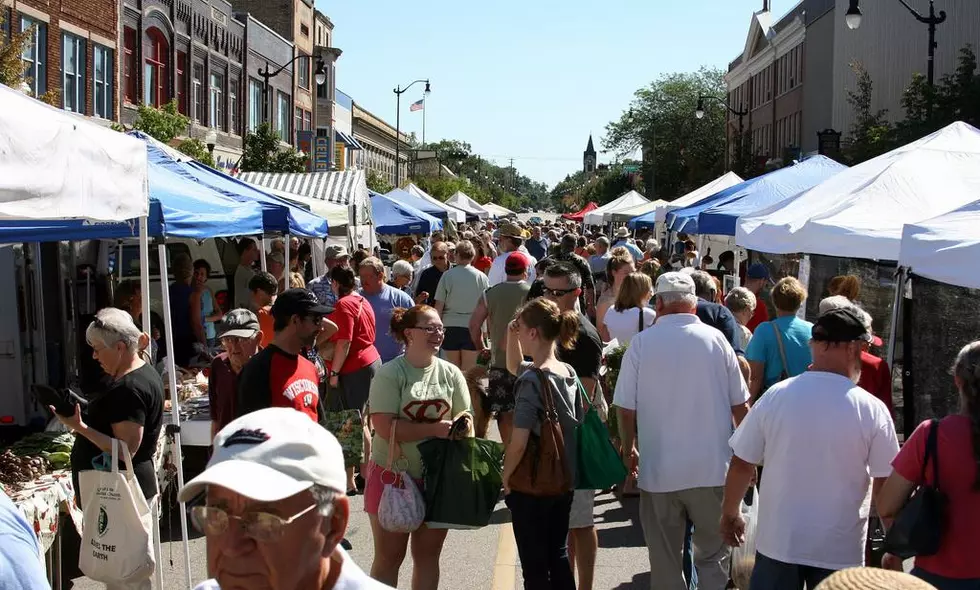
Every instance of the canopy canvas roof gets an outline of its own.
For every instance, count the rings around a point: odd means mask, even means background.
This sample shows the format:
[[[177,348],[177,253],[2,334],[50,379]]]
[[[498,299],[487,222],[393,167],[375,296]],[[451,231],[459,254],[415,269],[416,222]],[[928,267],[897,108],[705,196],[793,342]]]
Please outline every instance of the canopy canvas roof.
[[[446,212],[444,215],[437,215],[437,217],[446,218],[455,222],[460,223],[465,222],[466,218],[466,213],[460,209],[447,204],[431,196],[413,183],[409,183],[403,190],[419,198],[424,200]]]
[[[446,209],[442,208],[435,204],[404,189],[394,189],[385,195],[400,203],[405,204],[434,217],[442,219],[451,218],[454,214]]]
[[[904,225],[933,218],[973,202],[980,196],[980,130],[961,122],[956,122],[928,136],[841,172],[809,190],[751,216],[738,220],[736,243],[744,247],[774,253],[806,253],[880,260],[899,260]]]
[[[619,211],[631,208],[648,202],[650,201],[634,190],[631,190],[611,202],[599,207],[585,215],[583,222],[587,225],[600,225],[604,223],[603,219],[605,213]]]
[[[481,206],[488,211],[493,217],[498,218],[509,217],[518,215],[516,213],[508,209],[498,205],[494,203],[486,203]]]
[[[911,273],[933,280],[953,285],[980,290],[980,273],[976,273],[977,263],[980,258],[980,199],[965,206],[929,220],[904,226],[900,248],[899,265],[908,268]]]
[[[147,187],[147,161],[145,144],[136,139],[106,128],[63,110],[54,108],[4,85],[0,85],[0,218],[17,219],[84,219],[119,222],[147,215],[149,210]]]
[[[492,215],[481,205],[463,192],[458,191],[448,198],[446,203],[462,210],[468,214],[473,215],[480,219],[487,219]]]
[[[443,227],[443,222],[435,217],[386,195],[371,192],[371,197],[375,222],[376,231],[380,234],[400,235],[405,234],[428,234]]]
[[[660,207],[669,204],[669,202],[661,199],[660,199],[618,211],[604,213],[603,217],[604,223],[615,222],[626,222],[638,216],[655,211]]]
[[[667,213],[671,210],[688,206],[720,191],[742,182],[744,180],[733,172],[728,172],[720,177],[670,202],[666,205],[657,208],[655,214],[645,214],[630,221],[628,226],[637,228],[648,227],[653,227],[656,222],[665,222]]]
[[[356,211],[355,225],[370,223],[371,217],[370,203],[364,170],[347,170],[336,172],[290,173],[241,172],[235,176],[251,184],[273,189],[307,198],[317,199],[328,203],[345,206],[355,205]]]
[[[569,220],[581,222],[586,214],[599,208],[598,204],[594,202],[589,202],[587,205],[577,212],[573,213],[567,213],[562,215],[562,217]]]

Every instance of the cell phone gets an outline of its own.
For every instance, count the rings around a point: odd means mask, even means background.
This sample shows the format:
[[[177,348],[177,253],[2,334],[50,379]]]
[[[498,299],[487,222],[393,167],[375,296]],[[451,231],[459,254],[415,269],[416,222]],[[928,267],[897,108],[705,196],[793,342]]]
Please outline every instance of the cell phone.
[[[33,384],[32,389],[37,400],[46,408],[50,406],[54,408],[57,414],[67,417],[74,416],[75,412],[75,406],[74,399],[63,392],[47,385],[39,384]]]
[[[455,419],[451,427],[449,434],[449,439],[456,439],[461,437],[467,433],[467,415],[463,414]]]

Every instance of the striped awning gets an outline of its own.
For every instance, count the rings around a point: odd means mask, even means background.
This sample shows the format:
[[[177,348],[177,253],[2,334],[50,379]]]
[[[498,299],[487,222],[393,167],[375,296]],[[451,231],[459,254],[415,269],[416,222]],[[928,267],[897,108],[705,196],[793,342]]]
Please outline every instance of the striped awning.
[[[336,140],[342,142],[350,149],[358,150],[362,150],[363,146],[352,136],[338,130],[335,130]]]
[[[356,205],[357,214],[355,224],[368,223],[371,218],[370,200],[366,182],[365,170],[346,170],[335,172],[297,173],[242,172],[236,175],[245,182],[312,199],[316,199],[343,206]]]

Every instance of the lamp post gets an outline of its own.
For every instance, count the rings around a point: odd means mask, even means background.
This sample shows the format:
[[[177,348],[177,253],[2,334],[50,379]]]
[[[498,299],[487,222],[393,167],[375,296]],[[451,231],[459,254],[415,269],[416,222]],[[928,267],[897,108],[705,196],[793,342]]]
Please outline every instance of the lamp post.
[[[707,95],[699,94],[695,113],[696,119],[702,119],[705,114],[705,99],[715,100],[724,105],[729,112],[738,117],[738,136],[739,158],[743,159],[742,149],[744,141],[743,137],[744,129],[743,125],[744,117],[749,114],[749,110],[744,108],[740,109],[736,109],[732,107],[724,100],[718,97]]]
[[[217,140],[217,134],[216,130],[212,128],[213,129],[209,129],[205,137],[205,142],[208,150],[213,160],[214,150],[216,146]]]
[[[276,76],[300,58],[309,56],[298,54],[275,71],[271,72],[267,61],[265,69],[259,69],[257,73],[263,80],[263,121],[268,123],[269,97],[269,80]],[[318,58],[314,75],[317,86],[322,85],[326,80],[325,63]]]
[[[925,16],[916,10],[905,0],[897,0],[920,22],[927,25],[928,35],[927,83],[931,91],[934,87],[934,56],[937,43],[935,39],[936,27],[947,20],[947,14],[944,10],[940,10],[937,16],[934,5],[934,0],[929,0],[929,14]],[[859,4],[861,0],[850,0],[849,8],[845,15],[845,23],[850,29],[855,30],[859,28],[862,21],[862,14]],[[932,96],[927,105],[927,113],[930,119],[932,114]]]
[[[395,161],[395,179],[394,186],[398,189],[400,182],[400,98],[402,94],[418,83],[425,83],[424,93],[428,94],[431,92],[429,79],[419,79],[410,83],[404,89],[400,86],[396,87],[393,91],[396,95],[396,133],[395,142],[396,146]]]

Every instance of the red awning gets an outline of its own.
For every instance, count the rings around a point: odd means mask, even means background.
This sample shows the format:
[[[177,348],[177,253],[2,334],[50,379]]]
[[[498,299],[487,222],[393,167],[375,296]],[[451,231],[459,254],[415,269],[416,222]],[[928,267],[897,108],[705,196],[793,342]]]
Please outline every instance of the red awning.
[[[589,202],[584,208],[579,211],[575,213],[569,214],[563,214],[562,218],[578,222],[582,222],[586,214],[600,207],[594,202]]]

